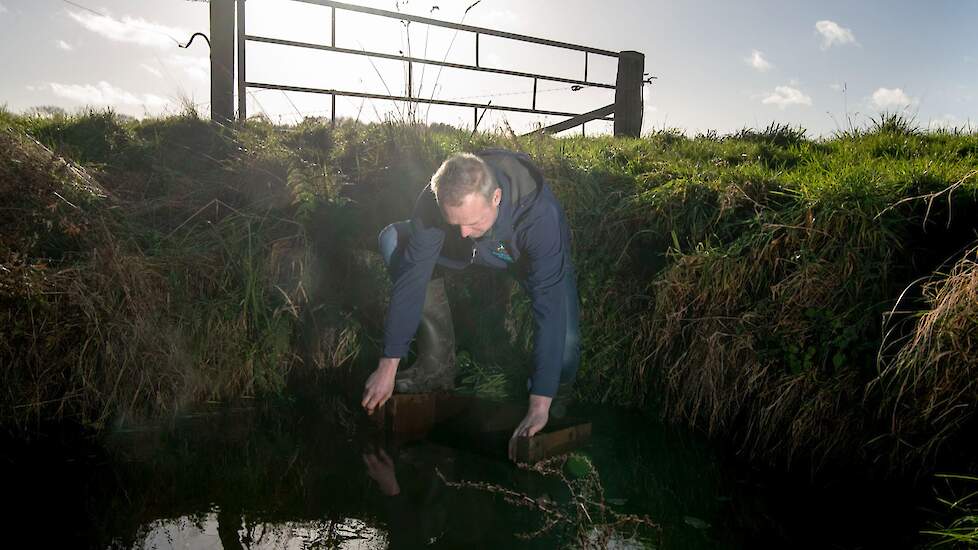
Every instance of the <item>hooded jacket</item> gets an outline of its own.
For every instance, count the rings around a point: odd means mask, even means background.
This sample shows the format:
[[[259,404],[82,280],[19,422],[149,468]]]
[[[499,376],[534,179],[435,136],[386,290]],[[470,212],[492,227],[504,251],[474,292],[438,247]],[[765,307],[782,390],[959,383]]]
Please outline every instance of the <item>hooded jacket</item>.
[[[531,377],[531,394],[553,397],[558,387],[564,355],[568,310],[566,299],[567,288],[574,288],[574,272],[570,252],[570,232],[563,210],[545,182],[542,174],[527,155],[492,148],[476,154],[489,166],[502,192],[498,215],[493,227],[480,239],[462,238],[458,228],[445,221],[429,185],[419,195],[411,221],[412,233],[403,251],[392,265],[393,288],[385,325],[383,356],[388,357],[404,357],[419,325],[426,289],[436,263],[455,269],[476,265],[512,271],[530,296],[535,323],[534,344],[534,370]]]

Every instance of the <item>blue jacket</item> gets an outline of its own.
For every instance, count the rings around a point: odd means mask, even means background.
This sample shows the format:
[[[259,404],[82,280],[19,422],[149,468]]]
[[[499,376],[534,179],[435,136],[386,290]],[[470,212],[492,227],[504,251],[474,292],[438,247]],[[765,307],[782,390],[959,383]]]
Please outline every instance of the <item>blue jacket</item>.
[[[461,269],[473,264],[499,269],[511,269],[530,296],[535,322],[534,347],[533,353],[535,366],[531,379],[532,394],[554,397],[557,389],[563,360],[568,309],[565,305],[567,284],[575,277],[570,252],[570,231],[561,207],[544,180],[542,174],[526,155],[495,149],[478,153],[493,172],[503,194],[496,221],[489,232],[477,240],[461,238],[458,227],[446,224],[429,186],[419,195],[411,221],[412,233],[403,251],[392,265],[393,288],[385,326],[383,356],[388,357],[404,357],[419,325],[427,285],[436,263],[455,269]]]

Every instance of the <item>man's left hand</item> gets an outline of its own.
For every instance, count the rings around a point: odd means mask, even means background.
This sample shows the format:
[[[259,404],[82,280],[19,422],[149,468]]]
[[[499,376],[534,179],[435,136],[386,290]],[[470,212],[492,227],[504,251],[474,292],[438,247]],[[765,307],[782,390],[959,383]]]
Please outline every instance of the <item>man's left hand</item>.
[[[514,431],[509,443],[508,449],[508,453],[510,460],[516,461],[516,446],[518,437],[532,437],[546,426],[549,418],[549,409],[551,404],[552,398],[538,395],[531,395],[527,414]]]

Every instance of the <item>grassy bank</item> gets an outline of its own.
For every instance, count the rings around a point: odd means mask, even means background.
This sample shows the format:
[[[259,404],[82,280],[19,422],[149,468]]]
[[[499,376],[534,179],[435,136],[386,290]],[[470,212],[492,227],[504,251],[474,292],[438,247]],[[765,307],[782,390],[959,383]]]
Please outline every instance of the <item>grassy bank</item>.
[[[295,127],[277,127],[257,119],[236,130],[218,129],[192,115],[136,123],[105,113],[56,118],[32,118],[4,113],[0,192],[8,212],[0,229],[2,262],[2,421],[21,426],[64,415],[97,426],[128,415],[153,415],[202,400],[285,392],[321,375],[336,383],[361,376],[378,357],[387,280],[374,249],[376,233],[389,222],[408,217],[415,197],[439,162],[452,152],[498,146],[526,151],[542,166],[572,225],[582,304],[583,361],[577,391],[585,399],[647,408],[720,435],[755,457],[773,461],[865,458],[892,467],[924,466],[974,422],[975,384],[975,266],[978,135],[922,131],[898,116],[881,117],[865,129],[813,141],[800,130],[778,125],[728,136],[657,132],[642,139],[518,137],[504,134],[472,134],[456,129],[309,120]],[[504,274],[466,273],[450,279],[466,391],[516,397],[528,366],[531,320],[527,301]]]

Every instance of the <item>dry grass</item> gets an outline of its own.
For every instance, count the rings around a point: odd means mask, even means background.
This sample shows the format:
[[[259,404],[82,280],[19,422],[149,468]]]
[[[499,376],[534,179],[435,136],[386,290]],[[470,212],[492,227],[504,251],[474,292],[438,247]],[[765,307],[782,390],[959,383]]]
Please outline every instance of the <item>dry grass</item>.
[[[295,358],[292,348],[292,327],[303,304],[302,279],[308,248],[301,225],[245,209],[247,197],[235,207],[214,196],[243,196],[224,184],[201,189],[200,182],[181,176],[172,178],[162,194],[159,180],[133,169],[104,174],[86,169],[11,127],[0,130],[0,200],[9,214],[0,228],[0,380],[6,390],[0,402],[0,423],[11,429],[30,429],[44,422],[67,419],[97,428],[128,418],[176,412],[191,404],[281,390]]]
[[[644,371],[661,365],[668,413],[692,420],[712,433],[735,433],[746,452],[773,457],[789,457],[800,450],[822,458],[852,444],[850,436],[864,427],[859,419],[860,368],[847,362],[858,358],[855,333],[866,329],[856,324],[864,312],[848,310],[849,305],[863,301],[867,279],[855,275],[889,259],[855,252],[888,250],[864,241],[871,233],[852,230],[861,220],[835,215],[818,224],[811,212],[803,212],[789,223],[768,223],[746,243],[722,251],[710,250],[681,256],[655,284],[656,305],[644,333],[655,344],[647,364],[635,372],[639,380],[646,376]],[[893,252],[900,245],[891,242]]]
[[[889,451],[900,456],[916,455],[933,460],[950,436],[956,435],[973,420],[978,400],[978,248],[972,248],[959,258],[946,276],[938,276],[924,285],[923,292],[927,308],[919,312],[911,332],[901,344],[895,357],[882,360],[879,376],[874,385],[883,403],[880,411],[889,425]]]
[[[925,298],[901,292],[918,277],[930,277],[949,252],[974,239],[978,136],[961,133],[922,132],[897,117],[881,118],[874,127],[812,142],[801,130],[777,124],[724,137],[709,133],[692,139],[670,129],[640,139],[516,137],[405,125],[315,121],[284,129],[255,119],[236,131],[219,130],[192,116],[130,124],[96,113],[77,117],[15,118],[12,123],[58,152],[10,141],[33,160],[17,163],[1,159],[3,204],[29,213],[2,227],[5,335],[3,419],[75,416],[97,423],[130,410],[171,410],[188,401],[279,390],[300,364],[328,372],[334,366],[369,365],[379,351],[388,279],[372,248],[381,227],[409,215],[414,199],[438,163],[452,152],[498,146],[527,151],[542,168],[571,221],[580,295],[583,359],[576,390],[585,399],[652,408],[735,442],[748,454],[772,460],[880,460],[911,464],[963,431],[973,394],[967,295],[930,284]],[[490,311],[492,282],[476,277],[453,286],[459,350],[470,358],[459,378],[471,388],[514,395],[525,378],[533,325],[528,301],[516,292],[507,312]],[[924,310],[920,318],[881,327],[883,317],[899,300],[901,309]],[[963,290],[967,265],[939,280]],[[82,168],[60,168],[60,156],[84,163]]]

